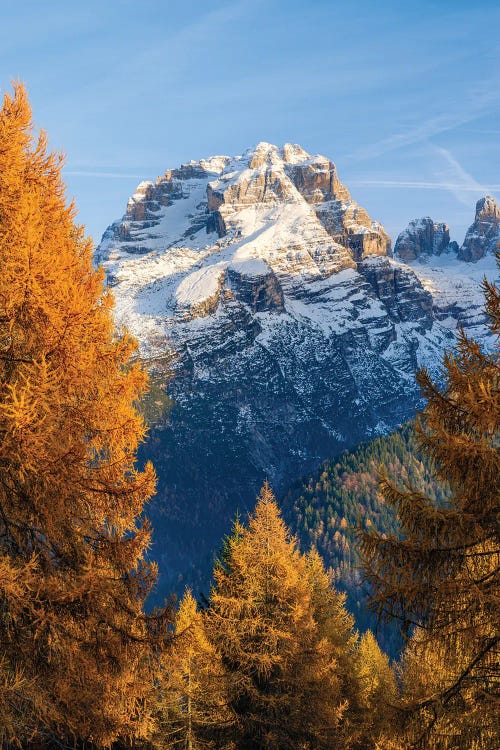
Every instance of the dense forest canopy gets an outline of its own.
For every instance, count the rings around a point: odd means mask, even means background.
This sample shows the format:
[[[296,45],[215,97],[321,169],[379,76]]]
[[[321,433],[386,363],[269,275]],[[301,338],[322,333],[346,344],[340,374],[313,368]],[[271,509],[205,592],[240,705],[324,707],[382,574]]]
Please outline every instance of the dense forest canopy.
[[[352,451],[345,451],[339,456],[323,464],[315,474],[295,483],[282,500],[284,516],[305,550],[313,547],[318,550],[327,568],[332,571],[335,585],[348,593],[347,606],[355,616],[357,626],[362,630],[368,628],[375,629],[380,642],[393,657],[401,647],[401,639],[397,625],[380,623],[375,615],[367,609],[369,588],[362,580],[360,547],[357,531],[360,525],[366,529],[372,528],[383,533],[398,533],[399,523],[394,508],[384,500],[380,487],[381,467],[398,487],[418,486],[437,502],[444,502],[448,488],[443,484],[438,484],[432,470],[432,461],[423,453],[416,440],[413,422],[409,422],[389,435],[378,437]]]

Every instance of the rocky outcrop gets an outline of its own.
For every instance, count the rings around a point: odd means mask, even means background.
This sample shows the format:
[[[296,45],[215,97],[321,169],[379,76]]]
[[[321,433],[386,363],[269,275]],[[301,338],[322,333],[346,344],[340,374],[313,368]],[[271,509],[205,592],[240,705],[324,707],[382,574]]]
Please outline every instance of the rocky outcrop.
[[[468,262],[474,262],[488,254],[496,251],[500,242],[500,210],[496,202],[492,196],[485,196],[478,201],[476,205],[476,211],[474,223],[470,227],[467,232],[463,243],[458,252],[459,258]]]
[[[287,144],[282,148],[286,171],[296,188],[309,204],[314,207],[317,217],[330,236],[338,243],[350,250],[353,258],[358,261],[370,255],[391,255],[391,239],[378,222],[372,220],[366,211],[353,201],[348,190],[339,180],[335,165],[323,156],[310,157],[299,146]]]
[[[253,313],[271,311],[284,312],[284,297],[282,289],[274,272],[264,262],[255,259],[244,261],[236,261],[228,268],[227,275],[229,288],[240,301],[249,306]]]
[[[316,207],[317,216],[326,230],[335,241],[349,249],[355,261],[359,261],[371,255],[387,256],[391,254],[391,240],[381,225],[371,220],[366,210],[351,201],[327,201]]]
[[[164,176],[160,177],[154,182],[144,181],[139,184],[135,192],[129,199],[124,217],[109,227],[104,234],[95,256],[96,262],[109,261],[116,249],[121,253],[136,255],[146,254],[159,247],[190,245],[196,240],[197,235],[201,235],[201,245],[207,233],[214,233],[218,231],[218,218],[215,212],[207,214],[206,196],[207,190],[207,183],[223,170],[229,159],[228,157],[214,157],[208,160],[185,164],[176,169],[167,170]],[[165,218],[171,208],[182,206],[182,215],[179,222],[171,221],[165,222]],[[223,235],[223,228],[219,233]]]
[[[293,183],[307,202],[315,205],[330,200],[347,201],[351,200],[349,192],[345,186],[339,180],[335,165],[329,160],[323,157],[311,157],[299,147],[286,144],[283,150],[283,156],[287,172]]]
[[[432,328],[434,319],[431,294],[423,288],[412,269],[408,267],[391,264],[388,259],[374,259],[370,258],[359,264],[358,269],[369,282],[375,293],[389,313],[391,320],[398,322],[410,322],[417,325],[420,332],[424,333]]]
[[[434,222],[430,217],[425,217],[420,219],[416,219],[410,222],[407,228],[400,233],[396,241],[394,249],[395,256],[406,262],[414,260],[423,256],[440,255],[444,252],[452,251],[456,251],[457,247],[456,243],[450,243],[450,239],[449,228],[447,224]]]

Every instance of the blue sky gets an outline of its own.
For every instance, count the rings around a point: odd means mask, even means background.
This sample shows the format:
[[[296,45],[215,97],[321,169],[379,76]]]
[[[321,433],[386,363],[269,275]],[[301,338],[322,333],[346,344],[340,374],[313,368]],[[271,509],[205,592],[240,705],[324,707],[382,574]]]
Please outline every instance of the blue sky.
[[[151,179],[182,162],[220,153],[236,154],[262,139],[274,143],[297,142],[309,151],[329,155],[352,194],[394,236],[414,217],[425,215],[449,222],[453,237],[460,242],[473,217],[475,201],[487,191],[500,198],[500,70],[499,51],[500,7],[497,1],[423,0],[408,2],[313,0],[212,0],[98,0],[28,2],[3,2],[0,29],[0,89],[7,90],[13,77],[23,80],[28,87],[36,123],[48,130],[51,146],[68,154],[65,175],[69,195],[76,198],[80,219],[97,242],[107,225],[122,215],[127,199],[140,179]]]

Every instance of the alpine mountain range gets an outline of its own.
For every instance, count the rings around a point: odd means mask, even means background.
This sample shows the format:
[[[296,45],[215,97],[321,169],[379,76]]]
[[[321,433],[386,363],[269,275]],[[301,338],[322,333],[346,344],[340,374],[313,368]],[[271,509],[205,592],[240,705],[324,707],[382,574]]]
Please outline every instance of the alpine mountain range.
[[[128,202],[124,216],[107,229],[94,257],[103,266],[115,296],[117,324],[126,326],[139,341],[140,353],[153,377],[156,414],[142,454],[152,459],[158,474],[158,491],[152,510],[156,541],[153,553],[160,565],[164,591],[183,588],[186,583],[206,586],[214,552],[236,512],[251,510],[261,482],[267,477],[279,496],[291,483],[341,451],[385,433],[413,416],[421,402],[414,371],[424,365],[438,378],[443,351],[453,347],[458,325],[489,346],[483,307],[482,278],[496,276],[495,251],[500,238],[500,210],[491,195],[477,201],[475,218],[461,245],[451,240],[448,226],[426,217],[411,221],[392,247],[386,230],[352,199],[329,158],[307,154],[299,145],[286,144],[281,148],[264,142],[236,157],[218,156],[184,164],[152,182],[142,182]],[[166,391],[172,407],[163,410],[162,391]]]

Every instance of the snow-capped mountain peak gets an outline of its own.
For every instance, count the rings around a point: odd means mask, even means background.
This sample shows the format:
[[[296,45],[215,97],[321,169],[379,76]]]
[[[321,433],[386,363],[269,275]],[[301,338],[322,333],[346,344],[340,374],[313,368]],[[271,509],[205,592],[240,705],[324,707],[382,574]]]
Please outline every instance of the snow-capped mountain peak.
[[[390,241],[383,228],[352,200],[347,189],[339,181],[334,163],[322,155],[312,156],[296,144],[285,144],[282,148],[262,142],[237,157],[219,156],[192,162],[167,172],[155,182],[141,182],[128,202],[125,215],[107,230],[96,254],[96,261],[105,264],[110,282],[117,285],[118,313],[120,317],[120,299],[127,299],[127,323],[143,340],[143,322],[148,330],[164,327],[165,319],[189,312],[197,316],[211,310],[223,288],[226,269],[242,268],[241,262],[257,259],[267,265],[269,274],[276,274],[287,288],[299,287],[307,280],[326,278],[345,269],[356,267],[356,262],[370,255],[390,254]],[[249,277],[257,266],[247,262],[244,276]],[[145,307],[151,314],[145,317]]]
[[[168,518],[184,524],[203,523],[205,538],[189,555],[194,563],[227,531],[230,515],[250,503],[266,475],[278,490],[283,483],[299,476],[342,449],[385,430],[413,414],[419,398],[413,372],[422,364],[435,371],[445,348],[451,348],[458,321],[478,336],[485,334],[480,278],[493,256],[468,264],[449,251],[449,228],[427,217],[412,223],[399,242],[397,258],[391,258],[391,242],[383,227],[352,199],[329,158],[308,153],[298,145],[276,146],[263,142],[235,157],[218,156],[182,165],[154,181],[141,183],[128,203],[124,216],[109,227],[96,253],[96,262],[103,263],[115,293],[117,323],[126,325],[139,340],[141,352],[158,375],[168,354],[168,392],[175,404],[168,421],[156,430],[150,446],[160,476],[158,500]],[[175,532],[163,534],[168,568],[183,569],[182,550]],[[478,207],[479,234],[490,234],[494,211],[490,204]]]

